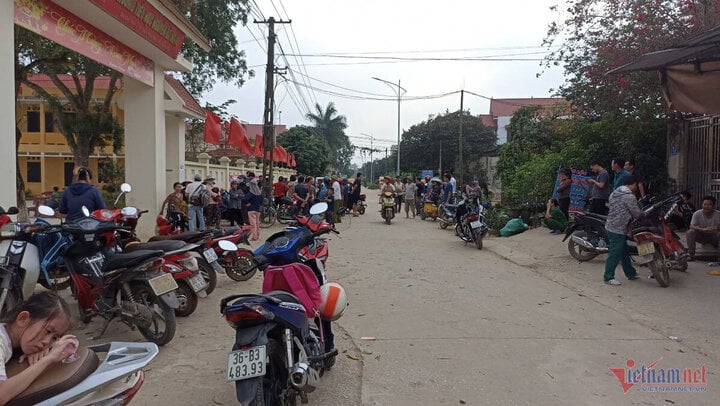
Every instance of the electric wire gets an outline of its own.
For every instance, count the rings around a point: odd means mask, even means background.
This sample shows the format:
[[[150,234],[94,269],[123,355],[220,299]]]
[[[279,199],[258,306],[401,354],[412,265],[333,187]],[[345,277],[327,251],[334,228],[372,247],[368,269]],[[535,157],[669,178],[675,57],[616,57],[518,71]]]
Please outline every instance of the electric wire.
[[[292,24],[289,24],[290,28],[290,32],[292,36],[292,40],[290,43],[291,50],[295,53],[300,54],[300,64],[307,77],[310,77],[306,67],[305,62],[300,51],[300,47]],[[278,0],[283,11],[288,20],[292,20],[291,19],[282,1],[283,0]],[[312,93],[315,103],[318,104],[317,99],[314,93]],[[295,47],[293,47],[293,42],[295,43]]]
[[[473,56],[455,57],[413,57],[391,56],[363,55],[347,55],[325,54],[308,54],[288,55],[291,56],[298,56],[322,58],[351,59],[385,60],[420,61],[472,61],[485,60],[499,58],[533,55],[547,54],[547,51],[536,51],[532,52],[528,52],[503,54]]]

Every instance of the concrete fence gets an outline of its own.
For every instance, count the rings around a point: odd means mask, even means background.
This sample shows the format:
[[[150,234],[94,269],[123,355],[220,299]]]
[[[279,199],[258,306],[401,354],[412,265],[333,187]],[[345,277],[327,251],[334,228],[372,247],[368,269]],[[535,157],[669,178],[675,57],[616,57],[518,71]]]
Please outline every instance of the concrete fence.
[[[224,156],[219,159],[220,164],[210,164],[211,157],[206,153],[201,153],[197,156],[199,162],[185,161],[184,168],[181,168],[181,179],[192,180],[195,174],[200,174],[203,179],[210,177],[215,178],[216,184],[220,187],[225,188],[229,188],[229,183],[232,176],[243,175],[248,171],[252,171],[258,176],[262,176],[262,164],[256,164],[255,161],[247,162],[241,159],[237,159],[234,166],[230,165],[231,159]],[[297,173],[293,168],[281,168],[274,165],[273,174],[275,182],[280,175],[286,178]]]

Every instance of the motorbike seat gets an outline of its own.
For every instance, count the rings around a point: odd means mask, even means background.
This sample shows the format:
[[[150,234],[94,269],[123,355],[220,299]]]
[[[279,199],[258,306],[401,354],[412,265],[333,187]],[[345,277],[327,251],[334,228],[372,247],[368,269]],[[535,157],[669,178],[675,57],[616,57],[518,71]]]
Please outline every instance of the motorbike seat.
[[[602,215],[594,213],[589,213],[585,216],[596,218],[601,220],[606,221],[608,216],[606,215]]]
[[[650,232],[656,234],[663,234],[663,231],[661,227],[651,226],[640,226],[638,227],[633,227],[632,230],[633,234],[643,232]]]
[[[157,235],[152,237],[148,240],[149,242],[169,240],[178,240],[188,242],[194,242],[203,239],[211,233],[210,231],[194,231],[192,232],[184,232],[179,234],[171,235]]]
[[[233,226],[235,227],[231,227],[224,229],[218,229],[212,230],[212,234],[213,238],[219,238],[230,235],[239,230],[240,228],[241,227]]]
[[[166,252],[170,252],[180,250],[187,246],[187,244],[185,241],[175,240],[165,240],[163,241],[157,241],[142,243],[134,242],[128,243],[124,249],[125,253],[133,252],[141,250],[156,250]]]
[[[266,295],[274,297],[285,302],[289,302],[298,304],[302,304],[299,298],[293,294],[289,292],[280,290],[275,290],[264,293]]]
[[[97,369],[100,362],[98,357],[95,352],[85,347],[80,347],[77,352],[78,359],[74,362],[70,363],[54,363],[49,367],[21,393],[6,404],[8,406],[15,406],[36,404],[55,396],[72,388],[79,384],[89,376]],[[30,366],[27,362],[21,363],[15,361],[6,363],[6,372],[9,379],[15,376],[22,372]]]
[[[129,253],[124,253],[116,254],[105,260],[103,267],[103,271],[107,271],[116,269],[127,268],[138,265],[152,258],[159,258],[164,255],[164,251],[150,250],[139,250]]]

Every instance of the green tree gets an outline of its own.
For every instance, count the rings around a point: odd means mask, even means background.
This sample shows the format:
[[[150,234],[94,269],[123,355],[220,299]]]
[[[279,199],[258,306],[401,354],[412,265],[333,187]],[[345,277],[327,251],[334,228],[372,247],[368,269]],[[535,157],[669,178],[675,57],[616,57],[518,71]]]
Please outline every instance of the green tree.
[[[193,61],[193,71],[188,73],[182,73],[182,80],[184,84],[193,95],[198,96],[212,89],[217,80],[241,86],[245,83],[246,75],[253,77],[254,71],[248,70],[245,58],[245,52],[239,48],[239,42],[233,28],[238,24],[246,25],[249,8],[247,0],[219,0],[207,1],[185,0],[171,0],[175,5],[199,30],[208,40],[212,48],[207,52],[189,40],[185,41],[182,50],[182,55]]]
[[[349,169],[350,161],[354,152],[354,148],[344,131],[347,127],[346,117],[339,114],[333,102],[331,102],[324,108],[318,104],[315,105],[316,112],[307,114],[306,119],[311,122],[313,128],[313,133],[319,136],[326,142],[330,152],[330,170],[336,172],[345,172]]]
[[[281,134],[277,138],[277,142],[284,147],[286,151],[295,155],[297,166],[298,173],[316,176],[322,174],[329,162],[329,150],[326,143],[314,135],[312,128],[304,126],[296,126]]]
[[[551,7],[560,15],[557,21],[550,22],[544,43],[550,51],[545,61],[546,66],[563,65],[567,82],[559,88],[559,94],[571,101],[577,112],[587,117],[600,117],[606,112],[632,117],[660,117],[664,112],[657,75],[641,72],[619,75],[605,75],[607,71],[631,62],[643,54],[663,49],[691,35],[716,26],[720,23],[720,5],[717,1],[701,0],[568,0],[561,10],[560,6]]]
[[[432,116],[427,120],[412,126],[403,133],[401,144],[401,167],[403,171],[414,174],[422,170],[433,169],[439,169],[443,171],[458,168],[457,163],[459,152],[460,111]],[[463,146],[464,160],[469,164],[475,157],[491,154],[496,150],[496,136],[494,130],[483,125],[478,117],[463,111]],[[465,165],[462,176],[466,180],[480,178],[480,174],[471,173],[468,169],[471,165]],[[442,168],[438,168],[441,152],[442,149]],[[392,157],[396,160],[397,154],[393,150]]]

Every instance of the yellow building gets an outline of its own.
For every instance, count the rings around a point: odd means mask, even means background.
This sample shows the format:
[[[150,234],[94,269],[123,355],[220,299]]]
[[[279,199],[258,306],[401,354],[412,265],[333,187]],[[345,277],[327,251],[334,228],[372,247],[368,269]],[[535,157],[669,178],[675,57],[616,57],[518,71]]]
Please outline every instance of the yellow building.
[[[28,87],[23,85],[17,97],[16,112],[16,122],[22,134],[18,152],[19,168],[26,185],[26,189],[37,195],[52,190],[55,185],[61,189],[73,182],[73,170],[75,166],[73,155],[63,134],[56,128],[53,111],[49,104],[39,97]],[[200,118],[204,117],[204,111],[197,102],[178,81],[167,75],[164,82],[166,106],[166,114],[175,116]],[[124,166],[124,150],[113,153],[112,146],[97,149],[90,155],[89,164],[94,176],[93,183],[100,185],[105,178],[106,171],[114,164]],[[62,100],[62,94],[55,84],[46,75],[34,75],[31,80]],[[124,122],[122,89],[118,89],[112,103],[111,110],[113,115],[120,124]],[[106,76],[95,80],[93,97],[100,103],[107,92],[110,81]],[[71,76],[61,76],[60,78],[71,90],[76,88]],[[68,110],[63,114],[73,114],[73,110]],[[117,81],[117,86],[121,86],[121,82]]]
[[[37,195],[51,190],[55,185],[62,190],[64,186],[71,184],[73,179],[74,160],[73,155],[63,134],[58,130],[54,120],[54,114],[49,104],[39,97],[28,87],[23,85],[17,98],[16,111],[16,122],[22,134],[18,151],[19,168],[26,185],[26,189]],[[103,149],[98,149],[90,156],[89,165],[94,175],[93,183],[98,183],[98,179],[102,179],[103,166],[111,162],[124,163],[123,150],[114,155],[111,146]],[[46,75],[34,75],[31,80],[42,87],[51,94],[62,98],[62,94],[54,83]],[[104,97],[109,85],[109,78],[98,78],[95,82],[93,97],[101,101]],[[118,89],[111,108],[113,116],[121,123],[123,122],[123,112],[118,107],[117,101],[122,92]],[[75,88],[72,77],[66,76],[60,79],[71,89]],[[73,110],[69,109],[63,114],[73,114]]]

